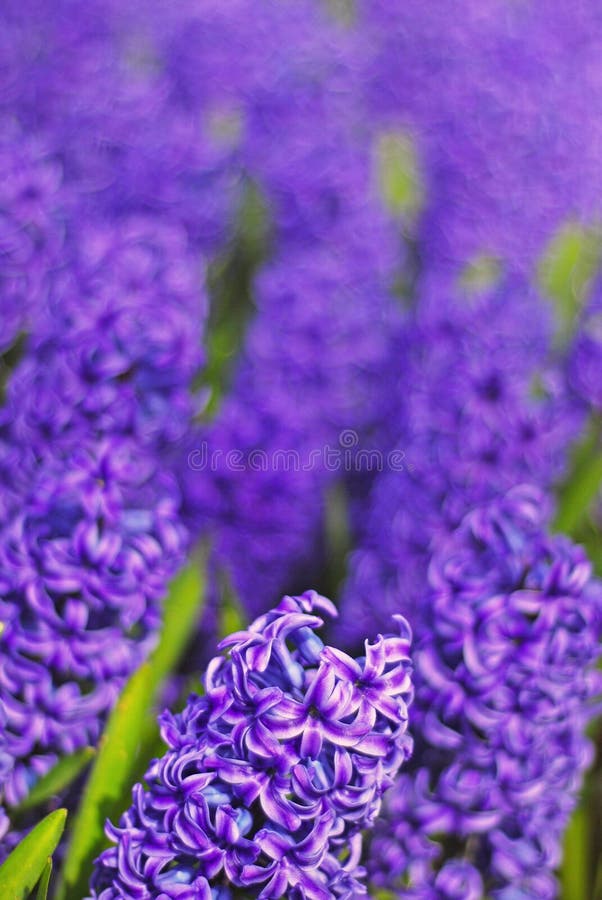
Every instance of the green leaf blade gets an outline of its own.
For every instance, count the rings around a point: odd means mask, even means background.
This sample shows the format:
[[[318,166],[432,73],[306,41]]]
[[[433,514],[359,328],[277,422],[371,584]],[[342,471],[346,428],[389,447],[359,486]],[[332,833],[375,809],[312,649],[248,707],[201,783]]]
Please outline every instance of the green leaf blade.
[[[415,222],[421,207],[423,192],[417,151],[410,134],[400,130],[381,133],[377,138],[375,148],[376,181],[379,195],[386,209],[395,216]]]
[[[28,810],[58,795],[73,782],[95,755],[95,750],[91,747],[84,747],[83,749],[59,760],[55,766],[35,784],[31,791],[19,806],[18,811]]]
[[[554,530],[576,537],[578,530],[586,518],[593,503],[602,485],[602,417],[594,416],[584,437],[574,450],[570,473],[558,491],[558,506],[554,524]]]
[[[36,893],[36,900],[47,900],[49,887],[53,864],[52,863],[52,857],[48,857],[46,865],[43,871],[38,885],[38,889]]]
[[[587,900],[591,896],[589,888],[588,878],[590,870],[589,847],[589,823],[587,811],[583,806],[579,806],[575,811],[565,834],[563,858],[561,873],[562,894],[563,900]]]
[[[5,900],[25,900],[32,892],[40,880],[45,878],[49,859],[55,851],[64,830],[67,814],[66,809],[60,809],[51,813],[35,826],[32,830],[16,847],[0,868],[0,896]]]
[[[539,284],[544,293],[551,301],[555,309],[558,344],[562,346],[567,343],[573,332],[580,313],[585,303],[590,286],[600,265],[602,245],[600,230],[591,227],[587,228],[578,223],[568,222],[553,237],[540,263],[539,270]]]
[[[99,746],[97,759],[84,793],[82,803],[76,817],[69,851],[62,873],[62,880],[57,897],[85,896],[92,863],[105,844],[103,828],[105,820],[120,811],[118,805],[129,779],[132,763],[136,759],[141,723],[153,696],[149,664],[145,663],[129,681],[110,717],[107,727]]]
[[[164,606],[163,623],[160,640],[149,660],[153,687],[157,688],[177,664],[193,632],[195,624],[198,619],[204,592],[204,553],[199,558],[195,558],[192,563],[181,570],[172,583]]]
[[[142,762],[141,754],[156,730],[156,715],[154,707],[159,690],[165,678],[175,667],[192,634],[199,615],[204,587],[201,563],[196,559],[173,580],[164,608],[164,621],[159,642],[147,661],[130,678],[110,716],[74,823],[68,852],[57,893],[57,900],[86,896],[94,861],[108,843],[104,834],[104,824],[107,819],[117,820],[128,804],[133,783],[139,775]]]

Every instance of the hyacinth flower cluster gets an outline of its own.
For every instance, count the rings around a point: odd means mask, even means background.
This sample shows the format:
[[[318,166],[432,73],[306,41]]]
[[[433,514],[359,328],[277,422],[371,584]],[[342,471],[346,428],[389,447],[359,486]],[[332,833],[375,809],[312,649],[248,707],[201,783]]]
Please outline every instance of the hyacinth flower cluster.
[[[357,3],[357,28],[362,30],[366,50],[361,80],[373,119],[383,127],[408,134],[416,147],[425,202],[416,233],[423,265],[450,265],[456,272],[474,258],[485,254],[533,275],[548,242],[567,221],[597,223],[601,210],[601,172],[599,161],[602,113],[602,73],[599,36],[602,22],[599,5],[589,0],[578,0],[570,10],[560,2],[508,4],[503,0],[494,0],[485,7],[476,0],[460,0],[455,21],[450,22],[448,4],[443,0],[426,4],[416,0],[399,5],[380,0]],[[579,149],[574,142],[575,134],[580,134]]]
[[[215,554],[218,565],[226,569],[250,616],[260,613],[256,600],[273,601],[300,570],[319,557],[325,489],[344,474],[324,465],[324,449],[341,450],[340,433],[352,429],[360,440],[380,426],[387,400],[379,390],[401,314],[390,292],[400,264],[398,228],[382,207],[375,186],[370,130],[351,98],[357,63],[357,38],[329,19],[326,11],[313,2],[300,2],[284,7],[269,3],[259,11],[246,1],[209,19],[225,45],[239,48],[228,99],[244,124],[240,150],[245,171],[264,196],[271,214],[269,257],[251,284],[255,312],[246,333],[230,391],[214,422],[198,431],[191,450],[234,448],[240,463],[231,467],[223,454],[212,471],[190,468],[185,490],[193,518],[216,522]],[[185,21],[165,51],[182,84],[205,85],[213,52],[193,51],[188,38],[191,24]],[[198,11],[192,25],[201,34],[205,16]],[[253,17],[255,39],[250,41],[246,23]]]
[[[189,384],[202,362],[201,332],[206,310],[202,268],[179,227],[138,216],[115,223],[89,222],[76,237],[68,235],[63,268],[49,274],[50,288],[30,333],[24,357],[10,375],[0,421],[3,526],[0,543],[3,564],[1,696],[8,718],[3,752],[8,761],[1,791],[8,805],[16,804],[58,756],[95,741],[123,683],[152,647],[160,621],[160,603],[190,541],[181,521],[181,495],[173,469],[174,448],[187,430],[194,410]]]
[[[1,750],[3,760],[0,793],[9,808],[20,803],[34,783],[63,755],[97,742],[106,717],[125,681],[155,644],[161,619],[161,605],[171,578],[183,562],[191,540],[181,521],[181,497],[176,478],[170,470],[170,441],[185,429],[191,410],[186,384],[192,358],[178,355],[178,327],[170,333],[166,317],[152,342],[153,320],[147,318],[136,334],[136,310],[143,316],[144,304],[128,304],[128,295],[116,293],[102,310],[83,307],[77,327],[48,329],[41,344],[45,352],[26,356],[9,384],[3,431],[3,482],[0,499],[5,516],[0,534],[1,581],[0,700],[6,719]],[[106,313],[107,329],[97,322]],[[182,397],[180,409],[172,401]]]
[[[245,896],[323,900],[333,897],[350,898],[363,894],[362,831],[372,826],[381,806],[381,798],[412,751],[407,730],[407,709],[412,697],[409,629],[404,619],[396,617],[395,632],[365,643],[365,656],[354,659],[334,647],[325,646],[316,631],[336,612],[331,602],[311,591],[297,597],[286,596],[276,608],[255,620],[246,631],[233,634],[220,644],[223,653],[208,664],[202,696],[191,696],[182,714],[162,716],[162,736],[168,748],[164,756],[151,764],[143,784],[135,786],[132,805],[117,826],[109,825],[107,833],[115,844],[98,859],[92,882],[94,900],[146,897],[203,898]]]
[[[119,435],[133,441],[142,448],[164,451],[181,439],[194,412],[190,384],[203,363],[202,336],[206,310],[205,269],[190,246],[185,231],[169,220],[137,215],[110,223],[99,221],[80,225],[77,235],[70,235],[65,249],[66,265],[53,277],[45,306],[31,330],[26,355],[9,380],[2,420],[10,430],[10,442],[37,447],[41,456],[50,442],[54,451],[80,441],[82,434],[101,438]]]
[[[64,203],[61,168],[43,136],[25,136],[13,122],[0,118],[1,125],[0,150],[0,168],[3,174],[0,186],[0,295],[2,299],[2,333],[0,337],[0,352],[5,353],[28,326],[32,318],[43,305],[49,273],[58,263],[63,241],[63,226],[60,203]],[[0,368],[0,377],[6,375]]]
[[[258,577],[265,597],[273,597],[284,584],[320,557],[319,543],[323,527],[325,491],[330,484],[345,477],[342,467],[329,469],[325,463],[327,447],[342,458],[347,434],[355,444],[372,431],[380,414],[376,399],[379,372],[383,369],[396,328],[394,312],[388,319],[384,293],[382,321],[376,329],[371,328],[376,302],[368,266],[358,247],[357,260],[351,269],[351,256],[329,254],[322,248],[289,256],[260,272],[257,282],[258,317],[250,326],[233,387],[214,423],[194,436],[185,496],[197,520],[215,522],[217,562],[228,571],[249,615],[261,613]],[[195,469],[195,455],[203,445],[210,455],[221,448],[235,448],[239,462],[232,466],[223,452],[213,472]]]
[[[356,34],[341,28],[314,0],[298,0],[285,8],[273,2],[258,10],[249,1],[188,3],[152,11],[130,2],[124,7],[100,0],[75,13],[71,0],[64,0],[32,16],[30,4],[7,3],[2,11],[7,37],[7,105],[27,129],[47,130],[58,148],[63,174],[73,194],[72,215],[78,226],[101,213],[112,222],[143,213],[151,223],[166,220],[184,228],[193,248],[207,255],[227,253],[235,211],[247,179],[257,184],[271,211],[271,260],[253,287],[255,315],[223,414],[190,443],[224,451],[293,451],[304,463],[312,452],[337,443],[342,428],[368,432],[382,417],[378,388],[398,312],[388,293],[399,264],[396,228],[380,207],[374,186],[370,129],[352,95],[361,45]],[[185,457],[180,462],[190,522],[195,530],[203,529],[209,516],[217,523],[216,558],[228,571],[252,614],[256,596],[276,598],[291,572],[313,556],[323,520],[321,497],[332,476],[320,462],[306,470],[258,472],[247,466],[244,477],[221,464],[216,473],[188,471]],[[257,589],[258,569],[266,579],[263,592]],[[63,397],[45,397],[53,409]],[[44,54],[30,51],[43,44]],[[284,339],[273,339],[285,327]],[[114,263],[108,254],[103,268]]]
[[[7,1],[1,9],[3,66],[0,109],[9,121],[17,120],[26,134],[42,134],[51,143],[64,178],[72,191],[81,221],[100,214],[111,220],[135,212],[167,215],[186,229],[194,243],[205,254],[217,252],[227,239],[229,222],[239,190],[239,169],[236,158],[236,142],[217,127],[224,108],[213,89],[218,73],[204,83],[204,102],[199,110],[184,101],[175,78],[160,58],[157,37],[171,33],[174,14],[179,22],[185,8],[149,8],[134,2],[115,4],[110,0],[93,0],[84,9],[72,0],[40,5],[37,0]],[[203,3],[208,20],[212,4]]]
[[[585,771],[592,759],[593,747],[585,735],[585,727],[597,709],[602,682],[596,669],[602,620],[602,583],[595,578],[584,551],[562,536],[547,536],[545,498],[535,487],[518,487],[499,499],[468,514],[455,533],[437,548],[429,569],[429,591],[423,598],[414,651],[416,693],[411,724],[417,741],[411,771],[403,772],[390,795],[382,825],[371,843],[369,867],[373,884],[391,889],[400,897],[495,898],[558,896],[554,873],[561,860],[562,838]]]
[[[201,338],[206,308],[202,266],[179,225],[138,215],[111,222],[89,220],[79,227],[71,209],[64,221],[61,262],[44,268],[44,291],[28,328],[22,358],[8,374],[5,403],[0,413],[0,556],[2,560],[0,697],[6,723],[2,733],[0,795],[9,808],[22,801],[32,786],[61,756],[95,742],[124,682],[153,646],[159,628],[161,603],[171,578],[182,563],[190,539],[181,521],[181,495],[173,470],[175,448],[188,427],[195,407],[189,386],[203,359]],[[2,851],[16,839],[9,833]]]
[[[351,558],[342,600],[341,630],[351,643],[371,619],[401,611],[415,619],[421,615],[421,602],[431,553],[439,540],[453,531],[471,508],[486,502],[519,483],[530,482],[549,492],[565,466],[568,448],[583,422],[583,411],[566,394],[561,380],[551,366],[548,351],[549,319],[545,305],[521,277],[505,276],[494,286],[471,293],[437,273],[424,286],[420,304],[407,325],[401,346],[407,366],[397,378],[398,414],[392,421],[389,440],[404,454],[404,471],[383,471],[377,478],[369,496],[357,503],[356,527],[361,539]],[[383,599],[376,610],[367,599],[376,595]]]
[[[160,620],[160,611],[168,580],[181,564],[187,538],[178,518],[177,492],[169,476],[157,474],[156,467],[127,445],[107,442],[91,449],[80,448],[67,458],[50,462],[37,473],[18,507],[3,526],[0,536],[1,581],[0,704],[4,710],[2,794],[11,807],[23,799],[36,779],[51,767],[58,757],[97,742],[105,715],[112,707],[124,681],[152,646]]]

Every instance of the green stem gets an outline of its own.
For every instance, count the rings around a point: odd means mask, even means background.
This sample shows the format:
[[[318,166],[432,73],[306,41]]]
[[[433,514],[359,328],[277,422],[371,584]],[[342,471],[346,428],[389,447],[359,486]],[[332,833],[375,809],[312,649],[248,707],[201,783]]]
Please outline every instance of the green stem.
[[[558,507],[553,530],[574,536],[586,519],[592,504],[602,484],[602,416],[597,414],[592,417],[587,433],[574,452],[571,472],[558,491]]]
[[[565,835],[562,872],[561,871],[562,893],[563,900],[587,900],[589,894],[588,889],[589,876],[591,875],[588,838],[589,830],[589,816],[585,806],[579,806],[575,811]]]

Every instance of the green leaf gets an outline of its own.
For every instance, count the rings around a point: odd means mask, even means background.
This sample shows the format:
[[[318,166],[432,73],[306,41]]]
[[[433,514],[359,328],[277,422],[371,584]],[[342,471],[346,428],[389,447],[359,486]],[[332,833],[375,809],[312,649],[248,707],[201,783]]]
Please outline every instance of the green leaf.
[[[194,630],[199,617],[200,601],[203,595],[203,582],[201,576],[204,566],[205,551],[200,554],[196,564],[183,569],[174,581],[164,607],[164,621],[160,643],[151,657],[152,669],[152,676],[157,690],[166,678],[176,667]],[[140,740],[136,761],[132,769],[131,784],[143,779],[150,760],[164,753],[165,746],[161,738],[157,719],[158,711],[152,703],[146,714],[140,733]],[[201,685],[197,675],[186,688],[185,698],[195,686],[199,692]],[[128,797],[124,796],[122,807],[128,803]]]
[[[328,584],[326,590],[327,596],[338,596],[346,571],[346,560],[352,544],[348,496],[343,482],[335,482],[326,490],[325,504],[324,537],[328,564],[327,573]]]
[[[410,220],[415,219],[421,208],[423,194],[417,153],[411,136],[403,131],[397,130],[383,133],[376,139],[375,155],[377,183],[380,195],[388,211],[397,216]]]
[[[56,849],[64,829],[67,813],[66,809],[59,809],[50,814],[34,827],[32,831],[20,842],[0,868],[0,897],[4,900],[24,900],[29,896],[45,873],[48,866],[48,859]]]
[[[231,581],[229,574],[225,569],[221,569],[218,573],[217,579],[219,590],[219,606],[220,612],[219,629],[219,633],[222,638],[246,628],[248,621],[239,597]]]
[[[326,6],[331,16],[342,25],[348,27],[352,26],[356,19],[356,15],[355,0],[326,0]]]
[[[106,818],[116,820],[128,804],[132,785],[140,766],[140,755],[149,738],[149,723],[155,719],[154,703],[163,680],[175,666],[194,631],[198,618],[204,587],[200,562],[197,558],[181,572],[172,583],[164,608],[164,622],[159,643],[149,658],[130,679],[110,716],[72,829],[70,843],[57,894],[57,900],[86,896],[94,860],[107,845],[103,828]]]
[[[460,276],[460,285],[469,295],[478,293],[489,288],[493,288],[499,280],[501,275],[501,268],[500,261],[491,255],[483,254],[475,257],[466,264]]]
[[[214,416],[227,389],[244,341],[248,325],[256,311],[253,295],[254,274],[260,263],[267,257],[270,241],[271,225],[267,204],[260,190],[252,181],[248,180],[243,187],[239,208],[237,212],[234,238],[224,253],[210,264],[207,275],[210,304],[208,321],[206,329],[206,363],[195,387],[208,390],[209,399],[201,415],[205,422]]]
[[[38,885],[38,889],[36,895],[36,900],[47,900],[49,885],[52,872],[52,858],[48,857],[46,865],[43,871]]]
[[[172,583],[163,608],[163,624],[159,643],[149,659],[152,683],[154,690],[160,685],[168,674],[172,672],[193,635],[200,615],[205,588],[203,571],[205,567],[206,549],[202,549],[195,557],[190,564],[181,570]]]
[[[590,870],[589,847],[589,825],[587,811],[583,806],[579,806],[574,812],[565,835],[563,858],[563,863],[561,871],[562,896],[563,900],[587,900],[591,896],[588,881],[588,874]]]
[[[589,559],[593,566],[594,572],[598,577],[602,577],[602,536],[595,520],[591,517],[587,517],[574,531],[571,536],[575,542],[583,546]]]
[[[540,265],[539,272],[539,282],[542,289],[550,298],[555,306],[557,323],[557,340],[560,345],[566,343],[572,334],[577,318],[586,298],[589,286],[600,265],[602,246],[600,231],[574,223],[570,223],[563,226],[550,243]]]
[[[602,900],[602,859],[598,864],[592,896],[594,900]]]
[[[96,763],[91,772],[74,825],[67,858],[62,871],[62,878],[57,897],[85,897],[93,860],[105,845],[103,830],[105,819],[119,813],[122,797],[130,781],[130,776],[137,754],[140,732],[146,711],[152,702],[153,692],[150,664],[146,662],[129,681],[109,719],[108,724],[99,746]]]
[[[203,593],[203,584],[201,576],[205,564],[206,548],[199,555],[197,564],[183,569],[174,582],[164,607],[164,621],[161,641],[151,658],[153,673],[157,688],[175,668],[194,630],[199,617],[199,608]],[[147,711],[141,730],[138,753],[130,781],[134,783],[143,779],[150,760],[163,754],[165,747],[160,734],[157,718],[158,711],[153,703]],[[201,686],[198,677],[191,678],[185,694],[185,699],[194,687],[199,691]],[[123,806],[127,804],[128,798],[124,795]]]
[[[75,753],[60,759],[56,765],[38,781],[18,808],[18,812],[32,808],[59,794],[73,782],[95,755],[95,750],[91,747],[86,747]]]
[[[6,389],[8,381],[12,372],[22,357],[25,351],[27,342],[27,335],[21,331],[14,339],[11,345],[0,354],[0,403],[4,403]]]
[[[602,484],[602,417],[593,415],[586,435],[575,448],[569,475],[558,491],[558,507],[554,525],[554,530],[570,535],[575,536],[585,520]]]

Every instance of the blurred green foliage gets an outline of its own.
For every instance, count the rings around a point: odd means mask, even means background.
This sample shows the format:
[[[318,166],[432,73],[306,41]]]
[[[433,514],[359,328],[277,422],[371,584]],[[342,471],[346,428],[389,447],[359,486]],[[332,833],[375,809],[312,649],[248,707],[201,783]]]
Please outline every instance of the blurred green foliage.
[[[468,262],[460,275],[460,286],[465,290],[468,295],[477,294],[481,292],[494,287],[501,277],[502,271],[502,267],[500,261],[493,256],[485,254],[481,254]]]
[[[573,452],[570,473],[566,480],[558,487],[558,506],[554,524],[555,530],[572,536],[578,539],[582,526],[587,520],[592,505],[598,496],[602,482],[602,416],[593,415],[584,436],[575,446]]]
[[[91,747],[85,747],[80,750],[59,760],[53,768],[35,783],[32,789],[17,809],[17,814],[35,807],[62,793],[83,771],[95,755],[95,750]]]
[[[586,299],[593,278],[599,268],[602,255],[602,234],[598,228],[587,228],[576,223],[568,223],[563,226],[552,239],[540,263],[538,275],[540,287],[554,304],[557,330],[557,342],[562,345],[566,343],[574,331],[578,317]]]
[[[401,130],[382,132],[376,139],[375,150],[375,173],[379,194],[387,210],[395,216],[411,224],[417,217],[422,207],[423,199],[423,191],[418,154],[411,135]]]
[[[217,575],[217,586],[219,593],[219,634],[222,638],[245,629],[248,623],[246,615],[239,597],[232,583],[230,574],[223,568]]]
[[[233,239],[223,253],[210,263],[207,275],[210,305],[206,333],[206,365],[195,387],[208,390],[208,399],[202,414],[203,419],[210,419],[216,412],[224,395],[228,389],[249,322],[255,312],[253,297],[253,277],[260,263],[268,256],[271,226],[266,202],[258,186],[253,181],[247,181],[242,192]]]

